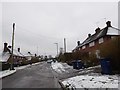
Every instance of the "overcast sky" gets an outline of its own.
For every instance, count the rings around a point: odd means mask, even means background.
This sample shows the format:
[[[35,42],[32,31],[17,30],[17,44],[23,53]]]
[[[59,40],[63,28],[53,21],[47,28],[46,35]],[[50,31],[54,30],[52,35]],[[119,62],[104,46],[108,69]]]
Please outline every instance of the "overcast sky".
[[[25,2],[10,2],[6,2],[2,3],[2,40],[3,44],[5,42],[9,43],[9,45],[11,45],[12,27],[12,23],[14,22],[16,23],[15,36],[15,48],[21,47],[21,52],[26,53],[29,51],[32,53],[37,53],[37,46],[38,48],[38,52],[39,54],[48,55],[56,55],[56,45],[53,43],[59,43],[59,48],[64,46],[63,45],[63,38],[66,38],[67,44],[67,51],[70,51],[75,48],[77,44],[78,39],[80,42],[84,41],[87,37],[89,33],[93,34],[98,26],[101,28],[105,27],[105,19],[103,18],[106,18],[106,22],[108,20],[112,21],[112,26],[117,27],[118,27],[118,3],[116,2]]]

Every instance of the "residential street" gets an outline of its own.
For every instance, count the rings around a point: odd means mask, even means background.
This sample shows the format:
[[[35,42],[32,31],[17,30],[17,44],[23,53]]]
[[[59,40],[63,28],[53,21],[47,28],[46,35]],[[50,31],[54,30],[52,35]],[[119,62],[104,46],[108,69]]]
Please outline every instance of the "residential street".
[[[78,69],[80,70],[73,69],[73,67],[68,65],[68,64],[60,62],[52,62],[51,64],[46,62],[41,62],[37,64],[32,64],[32,65],[22,69],[17,69],[16,73],[13,73],[15,74],[9,76],[2,79],[2,86],[3,90],[5,89],[3,88],[27,88],[31,89],[36,88],[40,89],[40,88],[44,89],[43,88],[53,89],[53,88],[57,89],[62,90],[65,86],[62,85],[67,85],[67,84],[75,86],[76,85],[78,84],[77,88],[78,87],[79,88],[80,84],[84,90],[84,88],[83,86],[84,85],[90,85],[86,83],[90,82],[92,83],[94,82],[96,83],[92,85],[95,85],[100,86],[99,82],[100,83],[103,84],[104,88],[108,86],[108,88],[110,87],[115,87],[115,88],[113,89],[118,90],[116,89],[115,89],[117,86],[118,88],[118,76],[116,75],[109,76],[107,75],[101,75],[100,72],[100,68],[99,64],[98,66],[91,67],[84,69]],[[70,88],[74,88],[75,87],[69,86]],[[92,79],[93,81],[91,81],[91,77]],[[109,85],[109,84],[112,84],[110,86]],[[88,87],[93,86],[91,85]],[[112,90],[110,89],[108,89],[108,90]],[[106,83],[107,85],[104,84]],[[83,85],[81,84],[83,83]],[[74,85],[72,84],[76,84]],[[100,78],[102,79],[99,79]],[[78,81],[75,81],[76,80]],[[62,89],[61,87],[62,86]]]
[[[42,90],[46,89],[51,90],[118,90],[120,87],[120,25],[120,13],[117,12],[120,11],[120,2],[117,0],[110,2],[103,0],[106,2],[97,1],[99,2],[85,2],[77,0],[65,0],[64,2],[60,0],[51,0],[43,2],[43,1],[38,2],[38,0],[24,0],[24,2],[20,0],[5,0],[1,0],[0,7],[1,16],[0,14],[1,21],[1,31],[0,36],[2,36],[1,40],[0,49],[0,90],[20,90],[18,89],[27,90]]]
[[[50,66],[51,65],[45,62],[41,62],[40,64],[33,66],[28,67],[22,70],[18,70],[15,74],[12,75],[2,79],[2,87],[5,88],[60,88],[60,87],[57,80],[53,74],[53,72]]]
[[[94,72],[92,68],[91,69],[87,69],[82,72],[83,70],[76,70],[66,64],[60,63],[62,64],[64,69],[63,70],[62,72],[62,67],[58,67],[58,71],[59,69],[61,72],[58,72],[54,70],[50,63],[44,62],[40,62],[40,64],[30,66],[23,69],[17,70],[17,72],[12,75],[9,76],[2,79],[2,88],[61,88],[60,83],[59,85],[58,81],[64,79],[78,75],[89,74],[87,73]],[[81,73],[79,72],[81,71]]]

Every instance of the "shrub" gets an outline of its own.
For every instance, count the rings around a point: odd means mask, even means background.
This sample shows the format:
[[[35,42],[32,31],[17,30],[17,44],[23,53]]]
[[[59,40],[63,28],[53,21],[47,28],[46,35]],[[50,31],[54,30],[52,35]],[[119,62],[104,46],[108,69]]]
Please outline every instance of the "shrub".
[[[0,70],[4,71],[2,70],[8,70],[10,68],[10,64],[5,62],[0,62]]]
[[[108,42],[107,43],[100,46],[100,56],[104,58],[110,58],[111,60],[111,66],[113,71],[116,71],[120,73],[120,68],[119,70],[120,66],[119,67],[120,59],[120,37],[116,37],[118,38],[115,38],[112,40]]]

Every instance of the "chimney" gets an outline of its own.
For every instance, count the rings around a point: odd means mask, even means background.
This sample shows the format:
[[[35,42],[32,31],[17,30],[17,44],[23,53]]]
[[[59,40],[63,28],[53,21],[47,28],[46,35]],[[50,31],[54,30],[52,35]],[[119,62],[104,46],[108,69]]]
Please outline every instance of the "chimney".
[[[88,37],[91,37],[91,34],[88,34]]]
[[[95,30],[95,33],[99,33],[101,31],[99,27]]]
[[[20,48],[18,48],[18,52],[20,52]]]
[[[28,52],[28,54],[31,54],[31,52]]]
[[[7,52],[8,49],[7,46],[9,44],[5,43],[4,43],[4,48],[3,52]]]
[[[8,48],[11,48],[13,46],[8,46]]]
[[[107,23],[106,21],[107,27],[111,27],[111,21],[107,21]]]
[[[77,41],[77,45],[79,46],[80,45],[80,41]]]
[[[37,55],[38,54],[35,54],[35,58]]]
[[[11,52],[11,50],[12,46],[8,46],[8,50],[10,54]]]

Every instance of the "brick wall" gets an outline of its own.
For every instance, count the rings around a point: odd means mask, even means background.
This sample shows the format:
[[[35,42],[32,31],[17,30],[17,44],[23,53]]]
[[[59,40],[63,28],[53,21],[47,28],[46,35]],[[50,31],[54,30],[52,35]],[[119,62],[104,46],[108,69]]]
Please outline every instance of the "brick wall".
[[[83,52],[92,52],[99,49],[100,45],[104,44],[108,44],[106,43],[109,42],[111,40],[111,36],[106,36],[102,39],[104,39],[104,42],[100,44],[99,45],[99,41],[98,40],[94,41],[95,43],[95,45],[91,47],[89,47],[89,44],[87,44],[85,49],[82,49],[81,47],[80,51]]]

